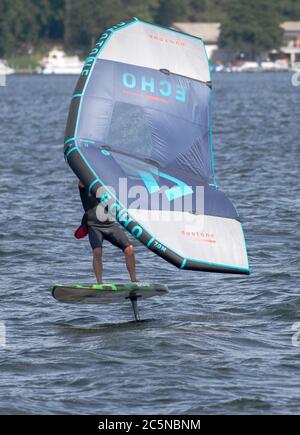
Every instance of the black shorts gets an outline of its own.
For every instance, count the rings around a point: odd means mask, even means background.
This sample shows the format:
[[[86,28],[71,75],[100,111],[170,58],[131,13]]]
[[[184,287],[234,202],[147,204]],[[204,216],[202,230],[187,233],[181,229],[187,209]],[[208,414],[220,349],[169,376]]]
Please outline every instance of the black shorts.
[[[121,226],[115,222],[115,223],[106,226],[102,225],[101,227],[97,225],[93,225],[88,227],[88,233],[90,244],[93,250],[96,248],[102,248],[103,240],[107,240],[115,246],[119,248],[123,251],[131,244],[125,232]]]

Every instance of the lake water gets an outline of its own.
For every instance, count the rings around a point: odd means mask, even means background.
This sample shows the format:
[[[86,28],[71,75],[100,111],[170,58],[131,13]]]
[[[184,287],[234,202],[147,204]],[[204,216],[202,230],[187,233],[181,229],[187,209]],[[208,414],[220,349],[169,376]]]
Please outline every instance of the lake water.
[[[68,108],[76,78],[32,76],[8,77],[7,86],[0,88],[1,200],[0,255],[1,273],[0,302],[0,413],[103,414],[165,414],[300,413],[300,350],[297,335],[300,323],[300,230],[299,223],[300,201],[300,87],[292,87],[290,74],[216,74],[214,78],[214,150],[217,181],[238,208],[244,225],[252,272],[250,277],[213,274],[178,270],[135,242],[139,279],[167,283],[171,289],[165,297],[151,299],[140,304],[143,323],[134,323],[130,304],[85,307],[59,304],[50,296],[53,283],[93,282],[90,247],[87,240],[77,241],[72,235],[83,217],[75,177],[64,161],[62,143]],[[104,272],[106,282],[128,281],[123,258],[115,248],[105,245]]]

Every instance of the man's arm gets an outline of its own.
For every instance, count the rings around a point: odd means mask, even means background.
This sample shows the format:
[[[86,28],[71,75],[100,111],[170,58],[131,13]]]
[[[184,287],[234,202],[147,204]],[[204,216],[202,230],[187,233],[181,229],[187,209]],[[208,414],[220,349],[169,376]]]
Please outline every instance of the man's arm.
[[[82,218],[81,222],[81,226],[83,226],[87,227],[88,219],[87,213],[85,213]]]
[[[83,197],[81,192],[85,190],[85,186],[80,179],[78,185],[80,191],[81,201],[82,199],[82,204],[85,210],[85,204],[84,197]],[[85,212],[82,218],[81,222],[81,226],[83,226],[87,227],[88,217],[86,212]]]

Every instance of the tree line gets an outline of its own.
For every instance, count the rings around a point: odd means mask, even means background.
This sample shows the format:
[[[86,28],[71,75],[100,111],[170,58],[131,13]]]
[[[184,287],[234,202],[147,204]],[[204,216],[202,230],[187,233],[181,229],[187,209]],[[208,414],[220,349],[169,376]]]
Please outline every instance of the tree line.
[[[222,25],[222,29],[219,42],[222,47],[234,50],[241,50],[254,54],[266,49],[277,48],[282,42],[282,32],[279,25],[284,20],[300,20],[300,0],[142,0],[4,0],[0,0],[0,58],[16,53],[24,53],[31,48],[41,47],[45,44],[61,42],[66,49],[79,50],[87,50],[104,29],[116,23],[134,16],[144,20],[167,26],[176,21],[219,21]]]

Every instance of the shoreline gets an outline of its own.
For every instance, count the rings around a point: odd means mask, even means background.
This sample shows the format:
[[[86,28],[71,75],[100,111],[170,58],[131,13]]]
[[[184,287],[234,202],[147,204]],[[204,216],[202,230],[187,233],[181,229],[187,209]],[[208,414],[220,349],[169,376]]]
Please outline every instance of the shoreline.
[[[258,70],[252,71],[254,70],[244,71],[211,71],[213,75],[214,74],[239,74],[252,73],[250,74],[258,73],[262,73],[266,74],[273,73],[293,73],[296,71],[293,69],[290,69],[286,70]],[[77,74],[66,74],[62,73],[62,74],[58,73],[48,74],[39,73],[35,71],[23,69],[19,70],[18,70],[11,74],[6,75],[7,77],[12,76],[20,76],[24,75],[37,76],[73,76],[79,75]]]

